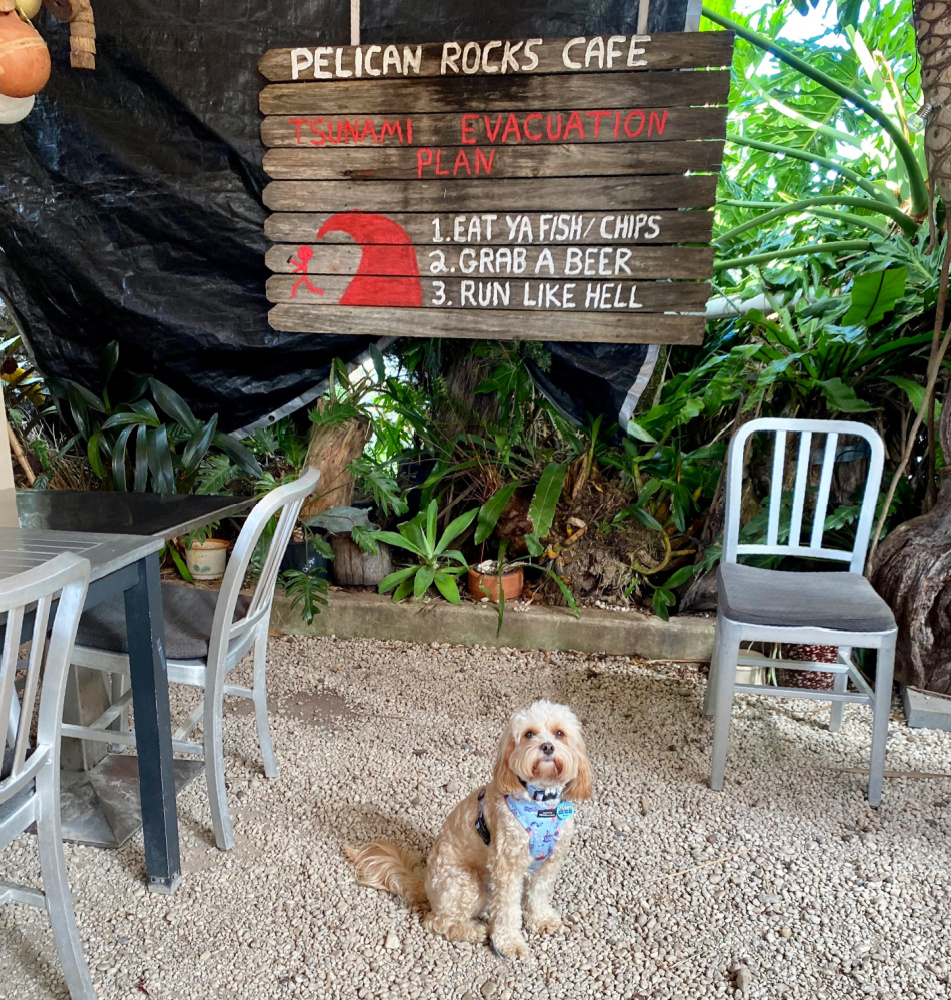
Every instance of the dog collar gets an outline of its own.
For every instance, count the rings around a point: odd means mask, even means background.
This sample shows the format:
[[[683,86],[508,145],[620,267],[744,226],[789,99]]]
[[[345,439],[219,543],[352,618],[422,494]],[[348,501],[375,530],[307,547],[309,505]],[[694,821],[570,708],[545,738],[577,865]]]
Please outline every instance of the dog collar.
[[[527,783],[519,779],[522,785],[530,799],[535,802],[547,802],[559,800],[564,788],[550,789],[541,789]]]

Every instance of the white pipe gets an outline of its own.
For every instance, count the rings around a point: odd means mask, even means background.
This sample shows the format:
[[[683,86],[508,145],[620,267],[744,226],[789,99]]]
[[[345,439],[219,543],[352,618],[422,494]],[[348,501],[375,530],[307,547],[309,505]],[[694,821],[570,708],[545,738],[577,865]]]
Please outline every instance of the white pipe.
[[[360,0],[350,0],[350,44],[356,46],[360,44]]]
[[[648,28],[648,18],[649,14],[650,0],[639,0],[637,23],[637,35],[643,35],[647,34]]]

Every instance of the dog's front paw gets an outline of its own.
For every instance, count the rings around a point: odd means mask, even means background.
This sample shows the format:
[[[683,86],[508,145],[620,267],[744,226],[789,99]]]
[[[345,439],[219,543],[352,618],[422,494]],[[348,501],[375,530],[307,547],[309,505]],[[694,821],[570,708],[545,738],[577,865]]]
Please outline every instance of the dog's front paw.
[[[534,934],[553,934],[558,932],[563,926],[562,918],[553,908],[541,911],[529,913],[526,918],[527,929]]]
[[[503,959],[526,956],[528,952],[528,944],[521,932],[500,932],[496,931],[490,934],[490,944],[497,955]]]

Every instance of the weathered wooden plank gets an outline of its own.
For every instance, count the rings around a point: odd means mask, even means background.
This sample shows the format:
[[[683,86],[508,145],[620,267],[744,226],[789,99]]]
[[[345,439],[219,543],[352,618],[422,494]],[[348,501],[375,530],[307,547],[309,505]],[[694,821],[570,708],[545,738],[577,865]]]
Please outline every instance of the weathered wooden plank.
[[[701,108],[632,108],[586,111],[581,120],[581,132],[572,127],[567,140],[561,139],[570,114],[559,110],[453,114],[425,114],[408,117],[373,115],[314,117],[268,116],[261,124],[261,137],[264,145],[271,148],[294,147],[311,148],[391,145],[442,146],[475,143],[482,145],[526,143],[546,145],[563,141],[591,144],[654,141],[660,142],[723,137],[728,109],[722,106]]]
[[[269,50],[258,62],[259,72],[272,82],[317,79],[316,73],[328,73],[332,79],[348,79],[357,71],[358,49],[360,72],[366,72],[368,52],[370,75],[440,77],[453,72],[452,64],[443,65],[444,54],[455,58],[456,72],[476,69],[472,75],[568,73],[582,69],[587,72],[624,72],[666,69],[688,69],[711,66],[728,66],[732,60],[733,32],[705,32],[692,34],[672,33],[638,36],[591,36],[569,39],[536,39],[526,55],[525,40],[508,42],[495,40],[387,46],[374,45],[285,48]],[[532,52],[538,61],[533,66]]]
[[[347,247],[344,254],[340,246],[279,244],[266,251],[265,263],[272,272],[282,274],[301,273],[301,252],[304,248],[308,275],[355,274],[359,265],[364,274],[409,275],[423,274],[434,276],[454,274],[483,277],[514,276],[535,277],[665,279],[691,279],[710,276],[714,253],[713,247],[652,246],[614,244],[605,246],[535,245],[485,247],[452,245],[414,247],[416,268],[412,270],[413,258],[409,257],[409,268],[388,250],[378,249],[361,255],[366,259],[362,266],[355,247]]]
[[[439,278],[423,277],[420,281],[423,308],[468,310],[505,309],[586,312],[641,312],[645,313],[702,312],[709,295],[709,284],[696,282],[634,281],[628,280],[483,277],[474,276],[467,278],[451,277]],[[275,275],[267,280],[267,301],[330,308],[338,305],[345,292],[355,284],[354,278],[346,275],[309,275],[310,287],[293,275]],[[378,308],[383,304],[375,302],[364,308]]]
[[[729,71],[707,71],[647,72],[635,74],[581,74],[561,76],[459,77],[424,80],[389,79],[384,86],[373,80],[336,83],[332,88],[319,83],[268,84],[260,93],[260,111],[266,115],[354,115],[455,112],[516,111],[532,107],[560,107],[568,110],[603,109],[650,105],[656,107],[691,106],[726,103],[730,81]]]
[[[389,213],[387,217],[401,227],[418,249],[444,243],[492,245],[510,243],[520,239],[535,243],[559,242],[580,245],[616,242],[658,244],[710,242],[714,213],[706,210],[623,213],[583,213],[447,214],[416,212],[406,213]],[[271,215],[265,222],[265,235],[275,243],[294,242],[298,245],[315,240],[317,233],[332,216],[328,213],[288,212]],[[353,245],[353,237],[340,230],[332,230],[320,239],[322,243]],[[364,244],[392,242],[389,236],[370,234],[362,239]]]
[[[412,308],[378,308],[351,306],[296,305],[292,303],[273,306],[268,315],[270,325],[278,331],[385,336],[412,336],[515,340],[586,341],[590,342],[699,344],[703,341],[704,319],[703,315],[670,315],[660,314],[568,312],[563,319],[554,317],[551,312],[517,310],[478,310],[476,316],[473,311]]]
[[[403,147],[351,148],[273,149],[264,154],[264,170],[274,179],[373,181],[378,180],[411,180],[440,177],[461,181],[481,176],[504,178],[591,177],[718,171],[722,161],[723,141],[686,141],[680,142],[587,146],[579,145],[484,147],[408,148]]]
[[[628,212],[646,208],[655,209],[688,207],[709,208],[714,204],[717,179],[714,175],[599,178],[595,184],[570,179],[552,179],[543,183],[529,179],[479,179],[462,183],[451,181],[382,181],[357,184],[347,181],[273,181],[263,191],[263,204],[273,211],[350,212],[412,212],[428,205],[449,212],[543,212],[555,209],[562,212],[589,211]]]

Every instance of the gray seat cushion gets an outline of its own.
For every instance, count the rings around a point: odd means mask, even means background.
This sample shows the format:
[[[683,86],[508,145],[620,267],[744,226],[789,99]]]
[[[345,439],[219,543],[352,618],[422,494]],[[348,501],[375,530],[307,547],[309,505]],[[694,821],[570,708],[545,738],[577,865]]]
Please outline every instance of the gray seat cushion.
[[[163,583],[161,587],[165,624],[165,650],[167,658],[175,660],[198,659],[208,656],[209,638],[219,591],[204,590],[182,585]],[[121,595],[98,605],[82,616],[75,643],[79,646],[126,654],[128,649],[124,603]],[[239,595],[235,616],[241,618],[246,613],[250,598]]]
[[[720,564],[717,577],[719,610],[728,619],[746,624],[785,627],[819,627],[851,632],[880,632],[895,628],[895,621],[890,609],[863,575],[845,572],[792,572],[762,569],[735,563]]]

